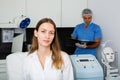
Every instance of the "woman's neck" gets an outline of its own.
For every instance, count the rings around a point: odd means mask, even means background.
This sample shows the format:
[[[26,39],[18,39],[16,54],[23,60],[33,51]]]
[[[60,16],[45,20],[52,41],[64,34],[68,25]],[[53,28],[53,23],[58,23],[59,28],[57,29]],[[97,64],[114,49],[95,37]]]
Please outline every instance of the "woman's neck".
[[[38,54],[41,55],[49,55],[51,51],[49,46],[48,48],[41,47],[38,49]]]
[[[44,68],[45,60],[47,56],[51,54],[51,52],[50,48],[46,48],[40,47],[39,48],[37,51],[38,58],[40,62],[40,65],[41,63],[43,70]]]

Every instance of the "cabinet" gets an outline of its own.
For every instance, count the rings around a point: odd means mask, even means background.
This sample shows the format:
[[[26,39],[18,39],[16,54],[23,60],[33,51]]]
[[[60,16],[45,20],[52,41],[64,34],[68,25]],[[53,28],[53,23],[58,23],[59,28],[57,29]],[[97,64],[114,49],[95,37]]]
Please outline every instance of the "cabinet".
[[[25,12],[25,0],[0,0],[0,27],[7,28],[12,27],[16,27],[15,23],[15,19],[19,16],[27,14]]]
[[[37,22],[42,18],[47,17],[52,18],[55,22],[57,27],[71,27],[76,26],[74,25],[81,22],[81,11],[82,9],[87,7],[87,0],[51,0],[53,1],[49,0],[9,0],[11,1],[7,0],[0,0],[0,14],[1,12],[0,19],[0,28],[17,28],[17,23],[16,18],[22,16],[20,15],[24,15],[30,17],[31,19],[30,27],[35,27]]]
[[[30,16],[31,20],[32,20],[31,25],[31,27],[35,27],[36,23],[42,18],[47,17],[51,18],[55,21],[56,25],[57,26],[61,26],[61,0],[51,0],[53,1],[49,0],[28,0],[27,3],[27,15]]]

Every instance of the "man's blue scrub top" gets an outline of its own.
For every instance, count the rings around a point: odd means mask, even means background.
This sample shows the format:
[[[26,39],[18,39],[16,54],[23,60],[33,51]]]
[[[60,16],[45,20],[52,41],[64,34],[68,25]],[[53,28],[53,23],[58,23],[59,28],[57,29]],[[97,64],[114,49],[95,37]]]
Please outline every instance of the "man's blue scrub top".
[[[76,26],[72,34],[70,35],[73,37],[79,40],[88,41],[94,41],[95,38],[102,38],[102,34],[101,31],[100,26],[96,24],[91,22],[88,26],[88,28],[84,28],[85,23],[84,25],[84,23],[76,25]],[[94,54],[92,55],[96,56],[96,48],[81,48],[77,47],[74,53],[75,54]]]

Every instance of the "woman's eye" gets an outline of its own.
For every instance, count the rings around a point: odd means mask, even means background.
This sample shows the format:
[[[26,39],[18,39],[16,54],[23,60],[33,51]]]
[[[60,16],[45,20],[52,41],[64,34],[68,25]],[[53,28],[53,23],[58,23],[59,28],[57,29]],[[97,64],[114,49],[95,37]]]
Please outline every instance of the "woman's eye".
[[[40,31],[44,33],[46,31]]]
[[[50,34],[54,34],[54,32],[50,32]]]

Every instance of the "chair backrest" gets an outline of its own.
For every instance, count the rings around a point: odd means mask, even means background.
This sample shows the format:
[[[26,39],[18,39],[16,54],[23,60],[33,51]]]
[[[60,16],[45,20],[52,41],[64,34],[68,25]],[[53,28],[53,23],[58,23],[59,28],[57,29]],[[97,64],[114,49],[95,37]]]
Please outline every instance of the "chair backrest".
[[[12,47],[11,51],[12,53],[20,51],[18,52],[22,52],[23,44],[23,42],[24,34],[19,34],[21,35],[17,35],[17,36],[13,38]]]
[[[109,63],[114,62],[115,58],[115,54],[112,48],[108,47],[105,47],[103,50],[102,55],[103,59],[107,62]]]
[[[22,77],[22,73],[23,75],[22,70],[22,68],[23,62],[26,56],[27,56],[27,52],[16,52],[14,53],[13,53],[7,56],[6,60],[7,62],[7,68],[8,80],[23,80]]]

